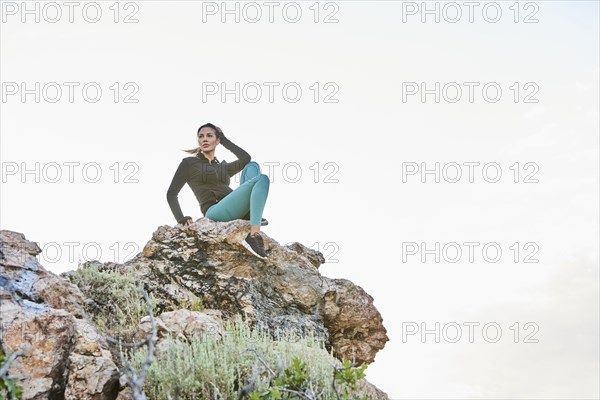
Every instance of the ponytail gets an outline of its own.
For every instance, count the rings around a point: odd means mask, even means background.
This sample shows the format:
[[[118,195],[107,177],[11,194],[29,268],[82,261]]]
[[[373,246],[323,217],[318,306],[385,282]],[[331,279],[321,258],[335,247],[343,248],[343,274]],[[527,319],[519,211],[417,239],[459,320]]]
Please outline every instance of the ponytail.
[[[183,151],[194,155],[198,155],[200,153],[201,149],[201,147],[198,147],[194,149],[182,150]]]

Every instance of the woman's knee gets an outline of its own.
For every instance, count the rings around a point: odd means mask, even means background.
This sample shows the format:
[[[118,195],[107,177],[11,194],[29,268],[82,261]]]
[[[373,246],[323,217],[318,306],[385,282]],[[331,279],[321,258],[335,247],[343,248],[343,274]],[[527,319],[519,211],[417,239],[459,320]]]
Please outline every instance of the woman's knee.
[[[241,180],[242,185],[243,184],[249,180],[256,178],[261,172],[260,167],[258,163],[253,161],[250,161],[249,163],[245,165],[242,171]]]
[[[251,169],[255,169],[256,172],[254,173],[257,175],[261,173],[260,165],[256,162],[255,161],[251,161],[247,164],[245,165],[244,170],[247,171]]]
[[[270,183],[270,181],[269,177],[265,174],[260,174],[258,178],[258,181],[261,181],[268,186]]]
[[[270,183],[270,178],[265,174],[259,174],[255,176],[246,180],[245,184],[247,184],[253,186],[259,183],[259,182],[263,182],[261,184],[262,186],[266,186],[268,187]]]

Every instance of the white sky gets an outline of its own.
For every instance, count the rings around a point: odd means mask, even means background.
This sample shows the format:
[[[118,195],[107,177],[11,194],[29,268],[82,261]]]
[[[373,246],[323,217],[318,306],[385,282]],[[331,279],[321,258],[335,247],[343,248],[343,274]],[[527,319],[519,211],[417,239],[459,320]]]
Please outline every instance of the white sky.
[[[205,11],[217,7],[216,15],[203,14],[203,2],[142,1],[119,4],[119,22],[115,23],[113,2],[98,2],[102,15],[97,23],[86,22],[81,11],[87,6],[86,18],[94,18],[94,5],[80,1],[69,24],[68,7],[57,1],[62,17],[53,24],[57,8],[39,2],[39,24],[34,14],[24,15],[21,2],[3,2],[0,46],[2,191],[1,198],[1,228],[21,232],[45,249],[39,261],[55,273],[74,269],[85,258],[123,262],[142,249],[158,226],[176,224],[166,201],[166,191],[185,149],[195,147],[195,131],[204,122],[219,124],[232,141],[248,151],[271,177],[264,232],[283,244],[294,241],[322,250],[329,262],[320,268],[325,276],[350,279],[373,296],[391,339],[368,369],[368,379],[394,398],[599,398],[598,302],[599,2],[558,1],[478,3],[471,24],[465,2],[457,2],[463,14],[457,23],[448,22],[457,10],[442,2],[440,23],[405,13],[422,2],[297,2],[302,14],[297,24],[285,21],[294,15],[294,4],[278,2],[270,24],[265,2],[255,3],[264,15],[257,23],[248,22],[257,9],[239,2],[240,23],[231,15],[221,22],[222,2],[204,2]],[[459,262],[420,262],[419,252],[402,261],[403,242],[434,244],[478,242],[474,263],[469,263],[465,245]],[[464,96],[456,103],[412,96],[402,102],[403,82],[434,84],[460,83]],[[402,162],[463,166],[463,177],[458,183],[409,176],[402,182]],[[462,340],[434,342],[434,335],[401,337],[410,322],[433,329],[437,321],[451,337],[454,323],[464,327]],[[252,84],[243,98],[203,95],[203,85],[213,82],[231,89],[256,81],[264,92],[254,104]],[[179,195],[184,214],[198,219],[202,214],[188,186]],[[503,175],[496,184],[484,181],[480,165],[492,162],[499,164]],[[480,330],[485,323],[497,323],[503,334],[497,343],[487,343]],[[481,246],[497,242],[503,255],[496,264],[483,260]],[[493,82],[503,90],[499,101],[492,103],[482,98],[481,86]],[[85,100],[80,89],[89,82],[102,88],[102,95],[96,103]],[[295,103],[285,100],[280,89],[288,82],[302,89],[302,97]],[[495,3],[503,11],[497,23],[486,22],[481,13],[484,5],[493,19]],[[40,102],[31,93],[21,100],[21,83],[31,90],[40,82]],[[466,162],[479,162],[473,183],[468,183]],[[103,176],[93,184],[94,168],[82,175],[83,165],[98,165]],[[536,264],[522,261],[535,248],[523,246],[529,241],[537,245]],[[474,343],[469,343],[466,322],[476,322]],[[533,169],[524,165],[529,162],[538,167],[533,183],[522,182]],[[60,101],[50,103],[55,93],[52,81],[64,90]],[[472,104],[464,82],[477,82]],[[537,325],[536,343],[523,343],[532,328]],[[68,182],[68,162],[77,163],[73,182]],[[265,82],[278,82],[272,103]],[[216,156],[231,161],[234,155],[220,147]],[[511,165],[519,162],[519,183],[514,183]],[[135,86],[137,103],[122,102]],[[510,246],[519,242],[519,262],[515,263]],[[33,169],[39,163],[40,174],[21,175],[22,168]],[[76,82],[71,104],[65,82]],[[121,92],[119,102],[113,102],[115,81]],[[324,103],[323,97],[331,93],[338,103]],[[59,164],[63,177],[51,183]],[[514,342],[515,323],[519,322],[519,343]],[[319,88],[320,101],[313,101],[315,82]],[[137,23],[121,22],[130,13]],[[522,23],[528,14],[539,23]],[[515,81],[521,97],[513,101]],[[339,22],[322,23],[327,14]],[[538,103],[524,103],[529,93]],[[268,171],[268,163],[279,163],[276,169]],[[303,174],[295,183],[295,167]],[[319,23],[312,20],[318,7]],[[519,23],[512,20],[519,8]]]

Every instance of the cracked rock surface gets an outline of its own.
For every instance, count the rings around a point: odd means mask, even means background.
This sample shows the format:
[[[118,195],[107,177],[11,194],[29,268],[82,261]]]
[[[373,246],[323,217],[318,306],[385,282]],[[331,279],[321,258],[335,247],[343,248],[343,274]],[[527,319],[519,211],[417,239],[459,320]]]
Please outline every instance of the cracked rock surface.
[[[360,287],[346,279],[332,279],[319,274],[319,266],[326,261],[322,254],[296,242],[284,247],[261,231],[269,257],[262,261],[246,251],[240,243],[248,233],[250,226],[248,221],[217,222],[201,218],[187,228],[160,225],[139,254],[124,264],[87,262],[102,271],[133,272],[156,301],[159,326],[159,338],[166,332],[183,337],[205,332],[221,333],[221,322],[240,314],[256,326],[304,334],[309,332],[325,341],[339,359],[349,359],[359,363],[372,363],[377,353],[389,339],[380,314],[373,304],[373,298]],[[70,282],[68,273],[57,276],[38,263],[36,256],[42,252],[37,244],[26,239],[23,234],[7,230],[0,230],[0,249],[0,344],[6,354],[21,350],[25,354],[12,362],[9,372],[24,389],[23,399],[130,399],[119,380],[120,374],[106,343],[86,313],[91,304],[102,305],[93,298],[86,298],[77,286]],[[181,304],[191,304],[200,297],[205,310],[201,313],[181,309]],[[371,398],[388,398],[383,392],[364,381],[373,394]],[[139,329],[142,336],[148,329],[149,321],[141,319]]]

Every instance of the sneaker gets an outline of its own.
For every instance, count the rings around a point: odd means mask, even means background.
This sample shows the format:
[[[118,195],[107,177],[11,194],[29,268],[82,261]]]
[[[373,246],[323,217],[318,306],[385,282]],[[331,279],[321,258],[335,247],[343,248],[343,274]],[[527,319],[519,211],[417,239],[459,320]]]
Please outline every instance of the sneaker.
[[[242,244],[246,249],[256,256],[262,259],[266,258],[268,256],[264,249],[264,245],[263,240],[261,235],[259,234],[252,235],[249,233],[244,240]]]

